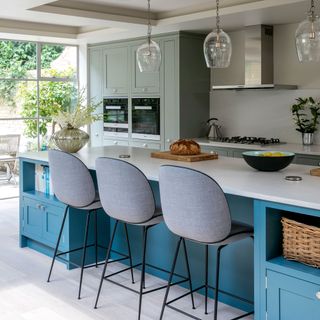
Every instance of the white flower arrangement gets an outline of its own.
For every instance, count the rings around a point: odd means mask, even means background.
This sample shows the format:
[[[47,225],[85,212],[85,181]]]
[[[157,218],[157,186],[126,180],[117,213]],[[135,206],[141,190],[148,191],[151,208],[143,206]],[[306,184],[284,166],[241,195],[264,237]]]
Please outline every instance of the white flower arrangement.
[[[98,120],[101,120],[103,116],[102,114],[93,114],[96,110],[101,103],[101,102],[94,104],[92,100],[86,103],[85,91],[84,89],[80,91],[77,101],[77,104],[73,111],[60,111],[52,118],[53,122],[58,124],[62,128],[68,127],[69,128],[80,128],[84,126],[88,125]]]

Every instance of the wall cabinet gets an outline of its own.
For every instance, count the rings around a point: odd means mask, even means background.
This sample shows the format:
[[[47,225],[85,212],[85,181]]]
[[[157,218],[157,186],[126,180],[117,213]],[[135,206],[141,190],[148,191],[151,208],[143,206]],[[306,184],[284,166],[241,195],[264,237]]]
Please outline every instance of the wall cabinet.
[[[144,95],[155,94],[160,93],[160,72],[148,73],[140,72],[138,65],[136,61],[136,51],[140,44],[130,47],[131,69],[132,69],[131,86],[132,94],[136,95],[140,95],[140,94]]]
[[[299,320],[303,319],[314,320],[318,320],[320,315],[320,284],[316,284],[285,275],[280,273],[268,270],[267,275],[268,286],[267,291],[267,318],[274,320]]]
[[[104,84],[103,91],[104,96],[115,96],[128,95],[128,49],[127,45],[122,47],[114,47],[108,48],[103,50],[103,65],[101,66],[104,70],[103,81]]]

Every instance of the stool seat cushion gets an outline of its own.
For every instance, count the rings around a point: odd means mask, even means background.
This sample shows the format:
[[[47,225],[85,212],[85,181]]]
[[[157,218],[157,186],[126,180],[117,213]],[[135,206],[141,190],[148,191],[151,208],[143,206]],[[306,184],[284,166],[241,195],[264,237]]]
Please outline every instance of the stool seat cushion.
[[[234,221],[232,221],[231,229],[230,233],[227,238],[221,241],[216,243],[212,243],[212,245],[225,245],[244,239],[248,237],[253,236],[253,227],[249,225],[240,222]]]
[[[90,204],[86,206],[82,207],[73,207],[78,209],[81,210],[97,210],[102,208],[102,205],[100,199],[99,194],[97,191],[96,194],[94,201]]]
[[[160,223],[164,221],[161,208],[156,208],[156,209],[155,213],[153,217],[147,221],[142,223],[136,224],[134,225],[141,226],[152,226]]]

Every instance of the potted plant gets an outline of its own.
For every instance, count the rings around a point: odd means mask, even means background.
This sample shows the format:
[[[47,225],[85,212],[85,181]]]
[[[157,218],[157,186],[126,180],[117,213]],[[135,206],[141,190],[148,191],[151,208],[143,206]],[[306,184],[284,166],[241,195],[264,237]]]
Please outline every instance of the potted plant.
[[[320,109],[320,103],[315,101],[312,97],[304,98],[300,97],[296,99],[297,103],[292,105],[291,109],[294,121],[297,127],[296,130],[302,134],[302,143],[305,145],[311,145],[313,142],[313,134],[317,131],[317,127],[319,123]]]
[[[96,104],[93,103],[92,100],[87,103],[84,90],[81,90],[78,97],[76,106],[73,110],[69,111],[59,111],[57,115],[53,116],[53,122],[59,125],[61,129],[57,132],[52,135],[52,139],[55,145],[60,149],[67,152],[74,153],[80,150],[89,140],[89,135],[84,131],[79,128],[89,125],[95,121],[102,119],[102,114],[95,114],[96,109],[97,109],[101,102]]]

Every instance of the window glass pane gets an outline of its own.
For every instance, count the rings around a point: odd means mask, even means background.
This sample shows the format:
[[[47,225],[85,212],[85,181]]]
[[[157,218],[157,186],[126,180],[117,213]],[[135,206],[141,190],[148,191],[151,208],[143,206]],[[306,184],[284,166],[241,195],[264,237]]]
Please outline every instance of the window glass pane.
[[[3,40],[0,43],[0,78],[36,78],[36,52],[37,52],[35,43],[17,41]]]
[[[26,81],[6,80],[2,80],[0,83],[0,118],[10,118],[33,117],[37,117],[37,86],[35,81]]]
[[[76,78],[77,64],[77,47],[71,46],[58,45],[48,44],[43,44],[41,47],[41,77],[67,78]]]
[[[67,82],[59,81],[41,81],[39,87],[39,117],[50,117],[56,114],[60,110],[69,110],[75,105],[77,97],[77,88],[75,83],[66,81]]]
[[[37,120],[25,120],[19,119],[21,120],[0,120],[0,136],[11,134],[10,135],[20,135],[19,150],[20,152],[29,151],[33,151],[37,150],[37,136],[32,133],[36,132],[37,124]],[[7,147],[11,150],[16,147],[12,145]]]

